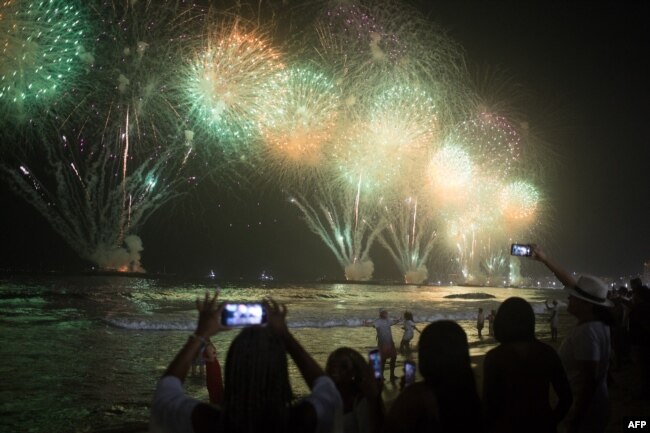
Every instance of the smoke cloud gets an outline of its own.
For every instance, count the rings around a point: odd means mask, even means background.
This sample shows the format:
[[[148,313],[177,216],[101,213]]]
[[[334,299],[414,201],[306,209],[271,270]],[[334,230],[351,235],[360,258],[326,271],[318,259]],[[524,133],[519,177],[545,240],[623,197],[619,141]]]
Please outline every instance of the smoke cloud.
[[[136,235],[130,235],[125,238],[123,247],[106,247],[100,248],[89,258],[103,270],[109,270],[123,272],[146,272],[140,263],[141,255],[143,248],[142,240]]]
[[[345,267],[345,275],[347,280],[356,281],[366,281],[371,279],[374,271],[374,265],[372,261],[369,260],[361,262],[355,263],[350,264]]]

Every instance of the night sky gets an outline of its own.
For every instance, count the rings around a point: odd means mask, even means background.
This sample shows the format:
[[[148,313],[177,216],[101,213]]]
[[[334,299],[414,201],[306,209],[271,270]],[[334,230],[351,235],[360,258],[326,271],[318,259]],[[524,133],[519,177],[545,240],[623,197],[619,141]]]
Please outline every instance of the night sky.
[[[544,153],[552,157],[545,185],[545,204],[549,209],[543,238],[518,240],[541,244],[570,270],[614,277],[641,274],[644,261],[650,260],[650,229],[647,216],[650,194],[647,170],[650,159],[649,108],[650,94],[648,61],[648,2],[605,3],[599,2],[435,2],[434,6],[422,0],[419,8],[465,48],[468,61],[477,71],[500,70],[528,91],[527,113],[531,127],[539,130],[548,143]],[[243,190],[233,187],[202,186],[192,195],[161,208],[139,233],[144,243],[142,262],[147,271],[205,276],[211,269],[222,278],[253,278],[265,270],[281,280],[343,279],[343,273],[331,252],[301,221],[298,210],[289,203],[286,195],[272,186]],[[1,214],[0,247],[0,270],[73,271],[89,269],[33,209],[1,184],[0,189]],[[371,254],[375,265],[375,278],[400,279],[399,271],[378,243]],[[525,268],[530,274],[549,275],[542,267],[537,264]]]

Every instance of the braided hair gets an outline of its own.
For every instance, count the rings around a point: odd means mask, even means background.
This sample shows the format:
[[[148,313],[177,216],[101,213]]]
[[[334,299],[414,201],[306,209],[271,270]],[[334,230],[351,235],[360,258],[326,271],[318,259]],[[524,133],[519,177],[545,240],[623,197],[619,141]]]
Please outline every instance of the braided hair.
[[[282,340],[266,327],[252,326],[243,329],[231,344],[227,354],[225,370],[223,411],[221,420],[223,431],[238,433],[254,433],[263,431],[270,433],[283,433],[289,430],[289,414],[293,398],[288,373],[287,354]]]

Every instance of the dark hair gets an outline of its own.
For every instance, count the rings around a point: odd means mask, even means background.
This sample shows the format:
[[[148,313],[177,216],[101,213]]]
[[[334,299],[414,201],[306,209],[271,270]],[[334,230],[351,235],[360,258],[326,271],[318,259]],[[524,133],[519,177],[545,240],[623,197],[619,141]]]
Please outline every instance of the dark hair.
[[[277,433],[289,431],[289,411],[293,398],[288,373],[286,349],[281,339],[267,327],[252,326],[243,329],[231,344],[227,355],[224,378],[224,393],[222,425],[224,431],[240,433],[270,432]]]
[[[432,389],[438,399],[440,411],[440,420],[442,431],[451,432],[479,431],[481,414],[480,401],[477,393],[475,379],[471,367],[467,337],[465,332],[456,322],[443,320],[431,323],[423,329],[418,344],[420,371],[426,382]]]
[[[506,343],[518,341],[530,341],[535,339],[535,317],[534,312],[530,304],[524,299],[517,297],[512,297],[505,300],[499,308],[494,321],[494,333],[496,340],[502,343]]]
[[[409,320],[413,321],[413,314],[409,311],[408,310],[404,312],[404,318],[405,320]]]
[[[611,327],[615,324],[615,320],[614,311],[612,307],[601,305],[591,304],[593,313],[596,320],[600,321],[606,325]]]
[[[356,378],[352,384],[353,390],[360,393],[361,389],[360,385],[367,371],[363,371],[370,369],[370,365],[360,353],[353,349],[348,347],[341,347],[333,351],[329,356],[326,363],[326,374],[331,375],[332,366],[335,360],[343,358],[349,360],[349,366],[352,371],[352,375]]]

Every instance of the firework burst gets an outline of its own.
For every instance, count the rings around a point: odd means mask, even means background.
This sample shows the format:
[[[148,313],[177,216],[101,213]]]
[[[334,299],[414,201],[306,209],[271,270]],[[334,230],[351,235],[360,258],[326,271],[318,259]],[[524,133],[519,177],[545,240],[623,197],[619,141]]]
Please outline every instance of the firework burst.
[[[177,66],[180,62],[182,50],[194,39],[190,32],[199,20],[198,9],[184,6],[182,2],[174,0],[164,0],[155,4],[151,2],[129,2],[125,4],[106,1],[95,11],[103,29],[97,37],[97,60],[89,74],[93,85],[76,91],[79,101],[74,112],[67,117],[64,125],[82,125],[82,133],[87,137],[94,137],[93,142],[110,143],[115,152],[121,151],[113,144],[118,143],[126,158],[137,157],[148,158],[155,154],[165,152],[164,147],[176,145],[183,141],[183,129],[184,116],[178,111],[180,78]]]
[[[333,161],[341,176],[347,184],[354,185],[360,178],[365,192],[386,194],[396,190],[411,189],[412,182],[421,183],[417,173],[423,173],[428,150],[436,136],[436,106],[431,96],[426,92],[414,87],[398,86],[383,91],[374,99],[365,117],[351,125],[338,140],[333,152]]]
[[[470,188],[472,184],[474,176],[474,168],[469,154],[462,148],[451,145],[444,145],[435,152],[431,158],[427,170],[427,176],[433,197],[434,201],[438,204],[443,206],[456,205],[464,203],[468,197],[467,192]]]
[[[505,180],[519,161],[521,149],[521,138],[519,132],[506,118],[487,113],[483,113],[471,120],[463,122],[456,127],[446,139],[448,143],[464,148],[470,154],[479,171],[499,181]]]
[[[499,195],[499,206],[504,219],[509,223],[528,226],[534,222],[539,203],[540,197],[539,191],[534,186],[527,182],[523,181],[516,181],[508,184],[503,187]]]
[[[36,115],[40,110],[50,108],[51,104],[70,86],[94,59],[86,50],[89,37],[88,23],[78,4],[73,1],[47,0],[36,1],[22,0],[4,0],[0,6],[0,103],[2,120],[13,128]]]
[[[203,47],[197,50],[189,65],[185,84],[192,122],[219,140],[219,145],[236,147],[243,144],[249,144],[258,138],[258,120],[272,108],[270,94],[277,94],[278,90],[273,88],[273,83],[278,83],[278,75],[284,68],[279,51],[274,48],[265,32],[253,24],[239,19],[229,20],[224,19],[210,28]]]
[[[266,146],[267,154],[271,163],[278,167],[278,172],[291,172],[297,170],[304,175],[305,168],[314,169],[322,164],[324,156],[323,147],[330,141],[337,125],[340,107],[340,98],[337,87],[321,72],[304,68],[289,68],[279,76],[280,83],[274,85],[273,88],[280,90],[274,100],[274,108],[260,115],[260,130]]]

